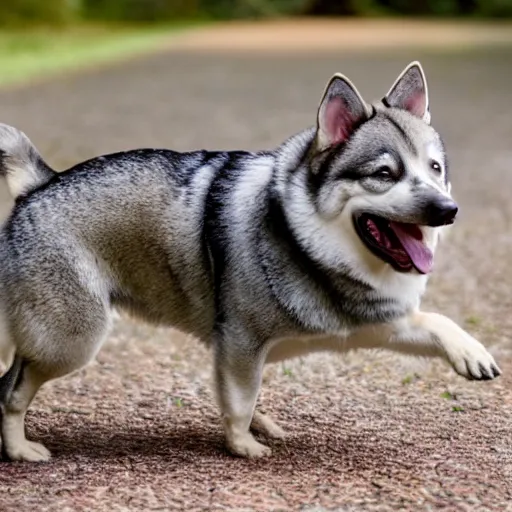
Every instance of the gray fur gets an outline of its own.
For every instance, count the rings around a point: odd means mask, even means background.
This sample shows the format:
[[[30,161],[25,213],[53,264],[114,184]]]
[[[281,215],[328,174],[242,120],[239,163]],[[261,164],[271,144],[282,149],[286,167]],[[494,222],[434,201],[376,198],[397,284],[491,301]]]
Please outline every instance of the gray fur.
[[[417,354],[446,357],[458,372],[470,378],[491,378],[499,374],[496,364],[480,344],[445,320],[427,318],[417,311],[427,278],[414,272],[400,274],[366,250],[354,230],[351,216],[363,211],[420,224],[428,224],[431,201],[449,195],[447,178],[418,171],[412,159],[424,156],[424,144],[432,144],[446,169],[444,150],[438,134],[423,120],[395,107],[359,105],[360,95],[345,78],[342,86],[324,95],[324,102],[348,94],[350,105],[362,117],[346,142],[329,144],[331,118],[320,141],[319,128],[305,130],[270,152],[177,152],[166,150],[136,150],[94,158],[58,175],[49,169],[25,136],[7,127],[0,128],[0,149],[4,149],[4,170],[24,183],[13,211],[0,232],[0,311],[5,325],[0,342],[24,361],[21,382],[5,400],[2,433],[6,451],[11,459],[44,460],[50,455],[44,447],[26,440],[22,431],[24,413],[40,384],[78,369],[93,359],[109,329],[112,308],[120,308],[148,322],[176,327],[210,344],[215,352],[217,387],[228,447],[238,455],[257,457],[270,452],[249,434],[250,424],[273,438],[283,434],[279,427],[253,408],[260,386],[263,363],[305,352],[377,347]],[[434,250],[439,228],[426,228]],[[385,160],[390,170],[389,176],[374,175]],[[396,202],[385,201],[386,194],[395,194]]]

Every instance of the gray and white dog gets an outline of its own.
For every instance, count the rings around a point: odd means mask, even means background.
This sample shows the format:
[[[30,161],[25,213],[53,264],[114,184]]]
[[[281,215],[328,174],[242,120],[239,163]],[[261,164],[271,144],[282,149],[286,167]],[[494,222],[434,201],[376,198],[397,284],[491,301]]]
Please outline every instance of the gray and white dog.
[[[251,153],[202,151],[183,153],[166,150],[143,149],[97,157],[58,174],[46,165],[25,134],[4,125],[0,130],[1,167],[16,203],[0,234],[0,349],[9,369],[0,380],[3,453],[12,460],[41,461],[51,456],[46,448],[25,438],[24,413],[42,384],[79,369],[94,358],[110,329],[112,308],[121,308],[151,323],[173,326],[208,343],[214,351],[217,393],[227,445],[232,453],[253,458],[270,454],[270,449],[253,438],[251,428],[273,438],[285,435],[271,419],[255,409],[264,364],[312,352],[383,348],[411,355],[444,357],[464,378],[490,380],[501,373],[493,358],[479,342],[443,315],[421,312],[419,308],[441,229],[454,221],[458,207],[451,198],[445,151],[438,133],[431,127],[426,79],[419,63],[413,62],[404,70],[382,101],[368,105],[348,79],[338,73],[329,82],[319,108],[316,126],[294,136],[274,150]]]

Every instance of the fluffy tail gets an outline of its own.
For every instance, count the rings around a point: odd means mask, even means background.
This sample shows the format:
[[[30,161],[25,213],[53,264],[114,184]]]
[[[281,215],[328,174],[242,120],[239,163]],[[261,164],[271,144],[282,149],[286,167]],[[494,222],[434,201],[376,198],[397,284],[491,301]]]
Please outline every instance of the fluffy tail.
[[[48,182],[56,173],[45,163],[37,150],[28,137],[22,132],[11,126],[0,123],[0,175],[5,176],[10,194],[15,199],[32,191]]]

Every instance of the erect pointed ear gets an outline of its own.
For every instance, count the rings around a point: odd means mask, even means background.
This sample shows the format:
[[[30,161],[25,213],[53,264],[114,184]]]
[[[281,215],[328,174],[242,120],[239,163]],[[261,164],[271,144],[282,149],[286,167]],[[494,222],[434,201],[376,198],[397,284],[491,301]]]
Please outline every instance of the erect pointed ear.
[[[353,84],[347,78],[340,74],[337,74],[332,77],[325,90],[318,112],[317,123],[316,150],[321,151],[347,140],[356,128],[363,122],[368,119],[370,110]]]
[[[397,79],[383,100],[388,106],[406,110],[430,124],[430,118],[428,92],[426,77],[423,70],[419,62],[415,61],[407,66]]]

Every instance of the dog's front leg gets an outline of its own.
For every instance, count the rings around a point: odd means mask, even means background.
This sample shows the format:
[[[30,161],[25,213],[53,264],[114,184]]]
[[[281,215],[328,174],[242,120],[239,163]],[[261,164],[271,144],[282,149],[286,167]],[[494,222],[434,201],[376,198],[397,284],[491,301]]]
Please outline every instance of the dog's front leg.
[[[499,376],[501,372],[493,357],[484,346],[450,319],[442,315],[434,313],[415,312],[409,319],[410,325],[415,332],[428,332],[434,341],[441,349],[445,358],[452,366],[457,373],[469,379],[482,380],[489,380]]]
[[[232,453],[244,457],[257,458],[271,454],[271,449],[255,440],[250,431],[256,402],[260,389],[264,360],[264,353],[247,346],[238,342],[229,343],[226,339],[216,348],[215,359],[216,379],[218,399],[222,417],[227,446]]]
[[[492,379],[500,375],[501,371],[491,355],[482,344],[448,318],[439,314],[416,311],[392,323],[363,328],[351,334],[345,341],[345,348],[383,348],[411,355],[437,357],[443,357],[450,363],[457,373],[469,379],[482,380]]]

